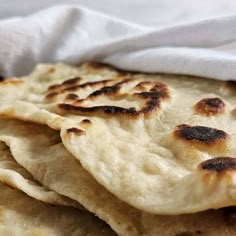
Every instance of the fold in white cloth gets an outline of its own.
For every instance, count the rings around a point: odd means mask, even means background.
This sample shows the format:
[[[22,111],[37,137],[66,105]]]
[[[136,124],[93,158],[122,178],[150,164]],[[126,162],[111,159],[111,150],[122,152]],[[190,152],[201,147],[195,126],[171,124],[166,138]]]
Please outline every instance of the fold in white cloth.
[[[0,21],[0,73],[7,76],[22,75],[30,72],[37,63],[46,62],[54,62],[79,63],[85,61],[98,61],[107,63],[126,70],[145,72],[158,72],[184,74],[194,75],[223,80],[236,80],[236,16],[223,17],[199,22],[197,23],[156,30],[152,28],[145,27],[137,25],[77,6],[61,5],[44,10],[30,16],[14,18]]]

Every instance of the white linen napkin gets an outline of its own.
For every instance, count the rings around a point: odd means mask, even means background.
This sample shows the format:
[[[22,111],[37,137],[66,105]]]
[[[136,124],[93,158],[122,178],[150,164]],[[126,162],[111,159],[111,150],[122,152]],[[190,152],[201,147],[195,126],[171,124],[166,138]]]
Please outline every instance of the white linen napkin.
[[[236,16],[222,17],[191,24],[172,27],[158,30],[137,25],[77,6],[61,5],[44,10],[30,16],[14,18],[0,21],[0,73],[7,76],[22,75],[30,72],[37,63],[46,62],[55,62],[78,63],[85,61],[98,61],[107,63],[126,70],[145,72],[158,72],[184,74],[194,75],[223,80],[236,80]]]

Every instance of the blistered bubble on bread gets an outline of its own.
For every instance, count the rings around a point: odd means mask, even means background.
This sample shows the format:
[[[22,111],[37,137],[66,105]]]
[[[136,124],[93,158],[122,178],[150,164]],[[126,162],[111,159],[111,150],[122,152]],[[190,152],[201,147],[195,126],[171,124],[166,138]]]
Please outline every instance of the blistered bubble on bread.
[[[215,172],[221,173],[227,171],[235,171],[236,169],[236,158],[230,157],[216,157],[212,159],[210,159],[205,161],[200,164],[199,168],[206,171]]]
[[[226,106],[222,99],[215,97],[217,98],[206,98],[199,101],[195,106],[195,108],[196,112],[202,115],[209,116],[219,115],[224,113],[225,112],[225,108]]]

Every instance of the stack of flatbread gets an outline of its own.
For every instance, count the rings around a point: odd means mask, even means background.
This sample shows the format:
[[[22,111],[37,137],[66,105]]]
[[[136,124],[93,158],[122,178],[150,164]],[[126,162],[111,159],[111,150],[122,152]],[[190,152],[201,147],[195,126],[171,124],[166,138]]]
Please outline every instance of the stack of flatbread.
[[[0,192],[0,235],[66,235],[101,236],[105,235],[138,236],[195,236],[199,235],[214,236],[227,236],[236,235],[236,156],[236,82],[231,81],[225,82],[188,76],[177,75],[149,74],[134,73],[117,70],[109,66],[96,63],[86,63],[79,66],[72,66],[60,64],[50,64],[38,65],[30,75],[19,78],[8,78],[0,82]]]

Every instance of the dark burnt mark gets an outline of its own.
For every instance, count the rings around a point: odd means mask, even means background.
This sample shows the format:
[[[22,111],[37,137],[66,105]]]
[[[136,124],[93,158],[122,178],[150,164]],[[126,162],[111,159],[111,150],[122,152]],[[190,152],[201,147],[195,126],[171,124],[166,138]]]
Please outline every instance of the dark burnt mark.
[[[95,97],[103,95],[110,96],[108,95],[113,95],[117,94],[120,90],[123,84],[128,83],[134,80],[129,79],[125,79],[127,80],[124,80],[115,84],[112,86],[107,86],[95,91],[88,96],[91,97]]]
[[[164,98],[168,97],[168,93],[167,95],[166,91],[162,91],[160,92],[156,91],[154,92],[146,92],[136,93],[137,96],[144,99],[155,99],[155,100],[160,98]]]
[[[78,83],[82,80],[81,79],[80,77],[77,77],[73,78],[66,80],[61,84],[63,85],[73,85]]]
[[[151,113],[159,109],[160,109],[162,101],[170,99],[170,93],[167,85],[157,82],[153,84],[155,85],[153,86],[152,86],[148,92],[145,92],[135,93],[135,97],[136,96],[142,99],[146,100],[145,105],[141,110],[141,113]],[[148,82],[144,82],[146,86]]]
[[[220,98],[205,98],[207,99],[203,99],[205,100],[205,104],[212,107],[219,108],[224,107],[225,104],[224,103]]]
[[[226,208],[222,208],[224,221],[227,225],[231,226],[235,225],[236,221],[236,207],[224,207]]]
[[[71,129],[67,129],[67,134],[69,134],[73,133],[79,136],[86,134],[84,133],[86,132],[82,130],[77,128],[69,128]]]
[[[49,92],[46,96],[46,99],[51,99],[59,94],[60,93],[54,92],[50,93]]]
[[[73,113],[71,114],[84,115],[94,115],[98,114],[117,115],[123,115],[138,116],[139,112],[135,111],[137,110],[133,108],[125,108],[114,106],[103,106],[85,107],[76,106],[69,104],[65,104],[61,103],[63,104],[58,104],[58,107],[63,110],[69,112]]]
[[[85,119],[81,121],[82,123],[87,124],[91,124],[92,123],[89,119]]]
[[[59,89],[61,88],[61,85],[57,84],[53,85],[52,85],[48,87],[48,91]]]
[[[190,141],[201,143],[210,144],[208,143],[213,143],[226,140],[229,136],[227,133],[221,130],[216,129],[208,127],[200,126],[191,126],[183,124],[176,127],[175,131],[174,131],[177,136],[185,140]]]
[[[109,87],[107,86],[95,91],[88,96],[90,97],[94,97],[102,95],[111,95],[116,93],[120,90],[120,86],[109,86]]]
[[[143,100],[144,103],[138,111],[133,107],[129,108],[125,108],[116,106],[100,106],[86,107],[80,106],[86,99],[81,100],[77,100],[77,103],[72,105],[68,104],[58,104],[59,108],[65,111],[80,115],[89,115],[93,116],[100,115],[126,115],[134,117],[138,117],[139,115],[143,114],[147,116],[161,108],[161,102],[170,98],[170,93],[167,85],[157,82],[150,82],[146,81],[145,84],[146,85],[145,89],[149,91],[144,91],[137,93],[132,93],[126,94],[128,93],[121,94],[120,92],[122,85],[131,82],[136,81],[131,79],[126,79],[111,86],[107,86],[95,91],[88,96],[87,99],[94,99],[99,96],[103,95],[104,96],[109,96],[111,100],[123,99],[133,97],[140,98],[138,99]]]
[[[82,128],[83,127],[88,128],[89,127],[93,124],[92,123],[89,119],[85,119],[81,121]]]
[[[97,86],[98,87],[102,87],[111,85],[115,83],[117,83],[117,81],[111,80],[105,80],[90,82],[85,83],[81,84],[77,84],[79,80],[80,82],[80,78],[75,78],[65,81],[61,84],[57,85],[53,85],[48,88],[49,92],[57,92],[61,94],[68,92],[73,92],[78,91],[81,89],[89,88],[90,87],[92,88]],[[75,84],[73,84],[74,82]]]
[[[217,98],[206,98],[201,100],[195,105],[195,109],[198,113],[209,116],[223,114],[225,110],[225,104],[221,99],[216,97]]]
[[[105,86],[110,83],[114,81],[112,80],[103,80],[99,81],[89,82],[82,84],[78,85],[65,88],[63,91],[75,91],[82,88],[93,87],[98,85]]]
[[[0,75],[0,82],[4,81],[5,79],[6,78],[2,75]]]
[[[77,87],[81,88],[92,87],[98,85],[106,86],[108,84],[113,82],[113,80],[101,80],[99,81],[89,82],[82,84]]]
[[[66,99],[69,100],[76,100],[80,97],[76,94],[70,93],[71,94],[67,94]]]
[[[57,90],[60,92],[64,90],[69,86],[69,87],[74,86],[78,83],[79,83],[81,79],[80,77],[77,77],[63,81],[61,84],[58,84],[52,85],[48,87],[48,91]]]
[[[200,168],[204,170],[210,171],[221,172],[229,170],[235,170],[236,168],[236,159],[231,157],[215,157],[217,158],[210,159],[205,161],[200,164]]]
[[[140,111],[143,113],[150,113],[155,111],[160,108],[161,100],[157,99],[151,99],[146,102],[146,106]]]
[[[233,91],[236,91],[236,81],[230,80],[225,83],[225,88],[229,89]]]
[[[138,83],[135,87],[137,89],[143,90],[146,89],[145,84],[146,86],[148,82],[142,82]]]

